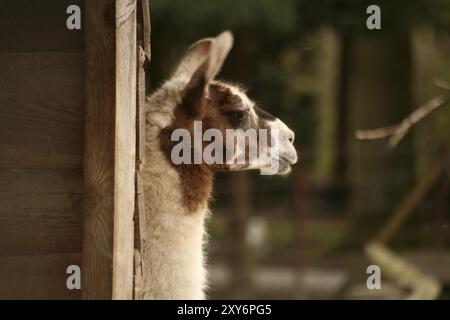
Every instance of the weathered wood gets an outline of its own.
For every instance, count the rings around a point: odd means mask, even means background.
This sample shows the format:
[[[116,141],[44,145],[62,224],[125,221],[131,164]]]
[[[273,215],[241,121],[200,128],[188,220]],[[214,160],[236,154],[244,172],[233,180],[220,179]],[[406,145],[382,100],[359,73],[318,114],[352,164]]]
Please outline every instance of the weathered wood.
[[[79,0],[72,1],[46,0],[40,1],[21,0],[17,1],[1,1],[0,8],[0,86],[2,90],[0,97],[0,292],[0,298],[37,299],[75,299],[81,296],[80,290],[69,291],[66,286],[66,267],[71,264],[80,264],[80,256],[81,244],[82,183],[84,110],[83,95],[84,62],[83,47],[83,31],[70,31],[65,27],[66,9],[69,4],[80,4]]]
[[[116,121],[115,188],[114,234],[113,299],[132,299],[133,295],[134,237],[134,228],[133,221],[135,194],[135,185],[136,121],[136,0],[116,0],[116,7]]]
[[[83,253],[83,299],[131,299],[133,290],[133,220],[135,193],[135,142],[136,128],[135,124],[136,110],[136,0],[121,1],[117,0],[86,1],[86,49],[87,75],[86,79],[85,184],[86,193],[85,198]]]
[[[86,67],[86,82],[85,95],[86,99],[84,176],[85,188],[83,227],[82,277],[83,299],[112,299],[113,255],[114,187],[115,127],[116,94],[115,89],[116,80],[115,57],[115,0],[99,0],[97,1],[85,1],[85,45]]]
[[[0,1],[0,40],[0,52],[30,52],[57,51],[78,49],[82,49],[84,45],[83,38],[84,29],[78,30],[69,30],[66,26],[66,20],[69,16],[66,12],[67,7],[71,5],[79,5],[83,14],[83,0],[17,0],[13,1]]]
[[[1,212],[0,217],[0,256],[6,256],[32,254],[39,254],[81,251],[82,232],[81,227],[82,197],[81,193],[76,194],[62,193],[6,193],[0,192]],[[34,179],[31,175],[25,179]]]
[[[81,253],[66,253],[64,254],[31,255],[8,257],[0,257],[0,299],[80,299],[81,295],[81,290],[68,290],[66,282],[69,275],[65,273],[69,265],[80,265],[81,257]]]
[[[135,223],[135,249],[140,250],[141,246],[140,242],[141,238],[140,236],[141,232],[140,227],[143,224],[139,221],[144,219],[143,210],[145,210],[143,196],[143,191],[142,182],[139,174],[144,160],[145,148],[145,77],[144,64],[146,59],[144,50],[139,46],[137,50],[137,61],[138,65],[137,76],[136,111],[136,177],[135,184],[136,188],[135,209],[134,219]]]
[[[2,193],[11,195],[18,194],[76,194],[81,195],[83,191],[82,185],[83,185],[82,169],[66,170],[50,170],[20,169],[0,170],[0,194]]]
[[[66,27],[66,9],[70,4],[81,5],[81,0],[1,1],[0,9],[0,107],[0,299],[75,299],[81,297],[81,290],[69,291],[66,286],[66,269],[69,264],[80,264],[81,241],[82,187],[84,108],[83,96],[84,78],[84,49],[83,30],[70,31]]]
[[[142,180],[140,174],[140,169],[144,160],[145,154],[145,75],[145,66],[150,58],[150,20],[149,9],[147,0],[142,0],[138,2],[137,19],[138,27],[137,42],[138,46],[137,51],[137,77],[136,114],[136,176],[135,182],[136,190],[134,218],[135,226],[135,271],[134,296],[139,296],[141,276],[142,274],[142,254],[141,250],[142,246],[141,241],[142,227],[145,226],[145,207]]]
[[[78,169],[82,167],[83,153],[83,120],[84,116],[83,91],[83,52],[79,51],[69,52],[9,53],[0,53],[0,87],[2,91],[0,98],[0,169]]]
[[[148,0],[141,0],[138,4],[138,44],[141,46],[145,53],[146,59],[150,62],[151,55],[150,36],[151,32],[150,15],[150,9]]]
[[[35,1],[20,0],[0,3],[0,86],[3,90],[0,98],[0,233],[0,298],[79,298],[80,291],[67,292],[65,271],[68,264],[81,264],[80,253],[83,248],[82,270],[83,298],[132,298],[133,256],[133,225],[135,164],[136,60],[136,1],[103,0],[85,1],[83,30],[70,32],[66,27],[66,6],[73,4],[82,5],[82,1],[50,0]],[[83,190],[85,195],[83,221],[82,225],[82,206]],[[86,53],[82,53],[85,35]],[[84,189],[81,175],[84,169]],[[82,100],[85,87],[85,106]]]
[[[82,184],[82,170],[63,171],[59,170],[22,170],[0,170],[0,256],[73,252],[81,252],[81,246]]]
[[[136,120],[137,130],[137,161],[138,169],[144,160],[145,150],[145,74],[144,65],[146,61],[145,54],[141,47],[138,47],[138,61],[137,84],[137,116]]]

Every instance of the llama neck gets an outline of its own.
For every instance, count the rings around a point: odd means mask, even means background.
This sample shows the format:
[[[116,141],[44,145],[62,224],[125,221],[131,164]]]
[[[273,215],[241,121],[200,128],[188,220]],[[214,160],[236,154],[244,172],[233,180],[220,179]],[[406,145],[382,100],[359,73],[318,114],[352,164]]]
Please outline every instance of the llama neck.
[[[200,167],[175,167],[168,161],[167,156],[151,143],[146,147],[146,161],[142,171],[145,200],[145,221],[143,221],[145,231],[142,237],[143,272],[142,291],[141,297],[145,299],[203,299],[206,282],[206,277],[203,248],[205,239],[204,222],[208,212],[207,204],[212,182],[212,175]]]

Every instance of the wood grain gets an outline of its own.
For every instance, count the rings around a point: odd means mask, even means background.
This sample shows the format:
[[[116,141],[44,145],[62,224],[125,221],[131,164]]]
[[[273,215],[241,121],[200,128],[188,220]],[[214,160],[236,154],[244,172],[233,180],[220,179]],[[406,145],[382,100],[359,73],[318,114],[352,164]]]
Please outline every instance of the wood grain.
[[[115,175],[115,200],[114,225],[113,285],[113,299],[133,299],[134,232],[133,218],[135,195],[135,176],[136,168],[135,164],[136,142],[136,0],[117,0],[116,5],[116,95]]]
[[[137,41],[138,45],[142,48],[145,54],[147,62],[151,60],[151,28],[150,17],[149,0],[138,0],[137,20],[138,24],[137,29],[138,30]]]
[[[81,171],[68,172],[64,171],[22,171],[0,172],[0,256],[77,252],[81,252],[82,226],[82,176]]]
[[[69,290],[66,285],[67,277],[66,270],[69,265],[80,265],[81,257],[81,253],[67,253],[63,254],[31,255],[7,257],[0,257],[0,299],[80,299],[81,295],[81,290]]]
[[[0,89],[0,205],[0,297],[13,298],[80,298],[81,292],[67,291],[65,269],[70,264],[82,264],[82,297],[90,299],[132,298],[133,289],[133,220],[135,193],[136,107],[136,1],[102,0],[84,2],[83,31],[70,31],[65,28],[66,9],[69,4],[83,4],[81,0],[70,1],[62,0],[0,2]]]
[[[13,53],[0,53],[0,87],[2,91],[0,98],[0,169],[78,169],[82,167],[83,153],[83,122],[84,118],[83,91],[84,63],[83,52],[79,51],[67,52]]]
[[[78,30],[69,30],[66,26],[66,21],[69,16],[66,12],[67,7],[71,5],[79,5],[83,14],[84,10],[83,5],[83,0],[17,0],[13,1],[0,1],[0,40],[0,52],[29,52],[56,51],[82,49],[84,45],[83,38],[84,29]],[[82,18],[82,24],[84,24],[83,17]]]
[[[142,296],[140,291],[144,290],[140,284],[144,266],[141,249],[144,246],[141,244],[142,236],[146,224],[145,219],[145,207],[142,180],[140,174],[140,170],[144,161],[145,151],[145,98],[146,90],[145,85],[146,74],[145,67],[150,58],[150,20],[149,5],[147,0],[138,1],[137,21],[138,25],[137,44],[138,42],[137,55],[137,80],[136,113],[136,190],[134,218],[135,226],[135,274],[134,297]]]
[[[116,82],[115,71],[115,24],[114,20],[115,8],[115,0],[85,1],[85,30],[86,86],[85,93],[86,101],[84,174],[85,192],[83,222],[82,282],[83,292],[83,299],[112,299],[112,291],[114,196],[115,119],[116,97],[115,86]]]
[[[15,1],[1,1],[0,6],[0,145],[0,298],[13,299],[75,299],[81,296],[81,291],[70,291],[65,287],[67,265],[80,263],[82,231],[82,202],[84,106],[83,96],[84,80],[84,49],[83,31],[69,31],[66,27],[66,7],[71,4],[83,5],[81,0],[19,0]]]
[[[103,0],[86,2],[86,55],[87,65],[86,88],[85,171],[85,201],[83,251],[83,299],[131,299],[133,291],[133,242],[134,230],[133,221],[135,190],[135,180],[136,116],[136,0]]]

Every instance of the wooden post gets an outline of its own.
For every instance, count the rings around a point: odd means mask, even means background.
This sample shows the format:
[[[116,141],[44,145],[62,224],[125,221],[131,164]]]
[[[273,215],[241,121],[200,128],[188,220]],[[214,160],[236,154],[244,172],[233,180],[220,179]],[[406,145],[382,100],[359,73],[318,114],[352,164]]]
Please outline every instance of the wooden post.
[[[140,172],[144,159],[145,147],[145,66],[150,60],[150,22],[149,5],[148,0],[142,0],[138,2],[137,15],[137,73],[136,112],[136,177],[135,184],[136,190],[134,220],[135,242],[134,248],[135,250],[135,270],[134,293],[135,298],[141,297],[141,279],[143,266],[142,263],[142,252],[141,235],[143,231],[141,229],[145,224],[145,209],[143,187]]]
[[[113,289],[113,299],[132,299],[133,295],[134,253],[134,226],[133,221],[135,194],[135,176],[136,170],[135,163],[136,141],[136,16],[137,0],[116,0],[116,133],[115,156],[116,160],[115,173],[115,199],[114,222]]]
[[[85,199],[83,221],[82,292],[83,299],[131,299],[133,292],[133,219],[135,191],[136,106],[136,0],[98,0],[85,2],[86,97],[85,148],[84,169],[85,191]]]

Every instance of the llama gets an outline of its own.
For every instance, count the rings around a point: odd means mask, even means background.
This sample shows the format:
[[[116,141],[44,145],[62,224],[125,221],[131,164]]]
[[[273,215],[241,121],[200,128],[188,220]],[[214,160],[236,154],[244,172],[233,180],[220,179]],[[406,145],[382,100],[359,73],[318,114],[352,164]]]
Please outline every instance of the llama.
[[[141,287],[145,288],[140,299],[204,299],[207,282],[204,252],[205,239],[204,220],[209,215],[208,202],[212,189],[214,172],[259,169],[268,164],[190,164],[174,165],[171,160],[171,149],[175,146],[170,136],[175,129],[182,128],[192,131],[194,120],[202,120],[203,129],[216,128],[223,132],[228,128],[278,129],[280,133],[279,137],[278,174],[287,174],[290,170],[290,166],[297,162],[297,154],[293,145],[294,134],[283,122],[257,107],[238,86],[214,80],[232,46],[233,38],[231,33],[226,31],[213,38],[205,38],[193,44],[184,56],[170,79],[151,95],[147,97],[146,113],[145,160],[142,170],[146,217],[145,225],[147,239],[143,239],[142,249],[145,257]]]

